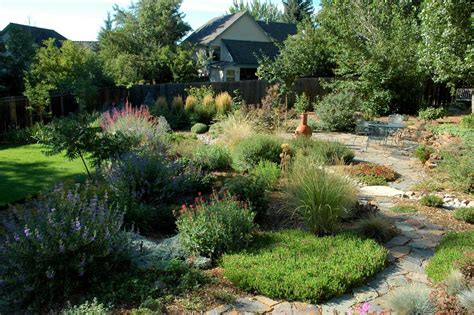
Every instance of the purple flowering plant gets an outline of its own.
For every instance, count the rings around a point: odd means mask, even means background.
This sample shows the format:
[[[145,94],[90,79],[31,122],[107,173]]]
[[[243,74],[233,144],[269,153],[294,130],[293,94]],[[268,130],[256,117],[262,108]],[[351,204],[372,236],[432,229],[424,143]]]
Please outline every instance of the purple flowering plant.
[[[129,245],[126,232],[122,230],[123,212],[109,205],[107,193],[95,196],[96,187],[88,182],[83,185],[76,185],[72,191],[58,185],[51,193],[25,204],[22,208],[12,209],[12,216],[4,222],[6,234],[3,246],[5,257],[0,277],[5,283],[3,295],[9,297],[10,302],[15,302],[23,306],[46,306],[43,304],[63,299],[77,290],[88,286],[91,282],[104,276],[112,268],[126,261]]]

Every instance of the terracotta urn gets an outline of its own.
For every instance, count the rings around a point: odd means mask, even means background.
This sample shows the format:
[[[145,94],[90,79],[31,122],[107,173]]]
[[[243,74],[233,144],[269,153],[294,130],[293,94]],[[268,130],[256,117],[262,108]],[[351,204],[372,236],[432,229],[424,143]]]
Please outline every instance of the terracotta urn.
[[[300,124],[295,131],[295,135],[298,136],[305,135],[303,136],[311,137],[312,133],[312,129],[307,125],[307,121],[308,115],[307,113],[303,113],[301,116],[301,120]]]

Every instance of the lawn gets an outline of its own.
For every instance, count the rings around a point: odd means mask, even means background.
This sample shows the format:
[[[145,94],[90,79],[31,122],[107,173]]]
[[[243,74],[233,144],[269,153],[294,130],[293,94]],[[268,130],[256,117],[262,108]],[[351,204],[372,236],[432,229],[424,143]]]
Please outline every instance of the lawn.
[[[30,145],[16,146],[0,145],[0,208],[10,203],[18,201],[34,195],[39,191],[56,183],[67,178],[72,178],[79,180],[85,176],[84,166],[80,160],[69,161],[64,157],[60,155],[52,156],[45,156],[42,152],[41,146],[36,144]]]

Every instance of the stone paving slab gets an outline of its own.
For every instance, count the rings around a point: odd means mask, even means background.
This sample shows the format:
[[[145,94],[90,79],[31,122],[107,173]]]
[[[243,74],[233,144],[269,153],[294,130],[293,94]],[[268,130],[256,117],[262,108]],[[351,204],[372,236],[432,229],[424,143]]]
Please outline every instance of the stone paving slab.
[[[406,244],[411,241],[411,238],[402,235],[398,235],[393,238],[387,243],[386,242],[386,246],[390,248],[391,247],[402,246]]]

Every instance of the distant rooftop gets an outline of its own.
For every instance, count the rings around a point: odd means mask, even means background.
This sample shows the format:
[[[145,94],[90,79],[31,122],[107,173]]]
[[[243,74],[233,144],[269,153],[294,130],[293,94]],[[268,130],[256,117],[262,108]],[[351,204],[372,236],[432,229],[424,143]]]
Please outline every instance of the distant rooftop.
[[[249,41],[231,40],[223,39],[222,41],[227,48],[232,57],[233,61],[237,64],[252,65],[259,65],[258,58],[259,55],[264,55],[273,58],[277,56],[279,51],[277,46],[271,42],[257,42]]]
[[[208,45],[214,40],[236,21],[246,14],[250,14],[247,11],[237,13],[215,18],[206,23],[191,34],[185,41],[200,45]],[[281,42],[285,40],[288,36],[297,34],[297,28],[295,24],[275,22],[256,21],[260,26],[268,35],[270,37],[276,41]]]
[[[40,44],[45,40],[52,38],[59,42],[67,40],[67,38],[55,31],[50,29],[42,28],[33,26],[25,25],[14,23],[10,23],[0,32],[0,36],[1,36],[11,30],[15,29],[24,31],[30,33],[35,43]]]

